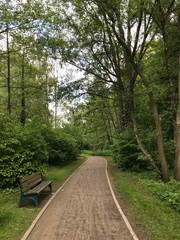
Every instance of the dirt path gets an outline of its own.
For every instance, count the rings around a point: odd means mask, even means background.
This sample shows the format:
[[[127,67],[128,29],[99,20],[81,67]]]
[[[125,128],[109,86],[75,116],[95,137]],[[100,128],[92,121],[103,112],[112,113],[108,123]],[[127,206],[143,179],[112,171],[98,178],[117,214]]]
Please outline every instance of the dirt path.
[[[22,239],[33,240],[107,240],[129,240],[138,239],[133,237],[119,212],[117,207],[113,199],[106,175],[106,162],[103,158],[97,157],[89,157],[87,161],[73,176],[56,195],[37,222],[28,237]]]

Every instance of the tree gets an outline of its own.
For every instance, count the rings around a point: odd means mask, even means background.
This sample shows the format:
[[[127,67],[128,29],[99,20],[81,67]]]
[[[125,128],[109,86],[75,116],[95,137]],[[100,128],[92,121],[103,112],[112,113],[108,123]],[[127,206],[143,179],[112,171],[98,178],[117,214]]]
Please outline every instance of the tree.
[[[122,98],[123,85],[124,87],[121,76],[123,70],[130,72],[129,76],[129,81],[134,82],[132,85],[133,86],[138,75],[140,76],[147,91],[156,129],[157,141],[160,162],[161,164],[162,176],[165,183],[169,179],[164,149],[162,131],[160,119],[157,106],[151,86],[147,80],[142,68],[142,62],[149,45],[155,34],[152,30],[153,23],[151,15],[146,12],[145,3],[144,1],[128,1],[128,3],[113,0],[115,1],[106,1],[106,3],[98,1],[70,1],[74,10],[72,18],[69,13],[66,19],[71,19],[69,26],[72,31],[73,38],[70,38],[69,43],[69,49],[65,51],[67,59],[65,60],[71,59],[70,62],[80,68],[84,70],[89,74],[95,75],[99,79],[112,83],[116,82],[117,85],[122,86],[118,96]],[[118,52],[118,57],[113,55],[114,52]],[[149,11],[153,11],[153,6]],[[131,14],[130,9],[134,9]],[[125,32],[128,32],[127,37],[126,36]],[[112,49],[115,49],[119,51],[113,51]]]
[[[177,132],[176,137],[176,151],[175,168],[175,178],[178,180],[180,180],[180,49],[179,51],[179,67],[178,84],[178,105],[176,117],[176,128]],[[178,18],[178,29],[180,33],[180,11],[179,9]]]
[[[177,64],[178,66],[178,55],[179,49],[178,45],[179,40],[178,29],[178,14],[175,12],[179,12],[179,6],[176,0],[168,1],[164,1],[156,0],[154,4],[154,10],[151,14],[156,25],[162,36],[163,43],[164,49],[164,59],[167,77],[169,85],[169,93],[171,104],[171,108],[172,120],[174,131],[174,141],[176,150],[175,163],[175,177],[178,181],[180,178],[180,170],[177,169],[179,164],[180,159],[179,155],[180,153],[178,149],[179,148],[178,144],[180,136],[178,133],[178,120],[179,116],[178,115],[180,111],[176,110],[178,102],[177,95],[177,85],[175,80],[176,72],[177,67],[173,67]]]
[[[36,116],[38,111],[34,109],[37,112],[32,115],[31,108],[36,106],[34,101],[30,103],[35,92],[36,92],[36,98],[39,98],[39,106],[41,110],[38,114],[40,113],[48,115],[49,113],[47,106],[49,100],[47,97],[47,91],[50,91],[53,84],[52,77],[50,77],[50,67],[48,66],[47,49],[44,42],[45,37],[42,32],[49,27],[48,22],[50,18],[51,14],[50,8],[47,13],[47,6],[42,4],[40,1],[27,2],[21,1],[3,1],[1,4],[1,9],[0,16],[2,20],[1,25],[1,33],[2,41],[6,41],[6,49],[2,47],[1,57],[7,61],[7,66],[4,65],[4,62],[1,62],[1,78],[3,83],[1,87],[5,93],[4,96],[6,96],[6,87],[7,89],[7,98],[8,112],[13,114],[24,125],[27,119]],[[43,95],[44,97],[42,102]]]

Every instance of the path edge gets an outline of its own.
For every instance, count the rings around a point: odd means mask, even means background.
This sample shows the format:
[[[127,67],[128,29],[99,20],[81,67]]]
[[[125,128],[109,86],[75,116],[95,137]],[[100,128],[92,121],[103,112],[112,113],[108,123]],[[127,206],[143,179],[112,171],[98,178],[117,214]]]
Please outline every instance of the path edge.
[[[130,224],[121,207],[120,206],[120,205],[117,199],[113,190],[111,182],[108,174],[108,170],[106,169],[108,169],[107,165],[108,167],[108,163],[107,159],[104,158],[106,162],[106,167],[105,169],[107,180],[111,193],[112,196],[116,206],[126,225],[130,233],[134,240],[139,240],[133,229]]]
[[[26,240],[36,225],[38,221],[43,214],[44,212],[52,201],[56,196],[68,182],[79,170],[87,161],[88,159],[88,157],[86,157],[86,160],[70,175],[60,187],[53,195],[48,201],[36,217],[33,221],[30,226],[21,239],[22,240]]]

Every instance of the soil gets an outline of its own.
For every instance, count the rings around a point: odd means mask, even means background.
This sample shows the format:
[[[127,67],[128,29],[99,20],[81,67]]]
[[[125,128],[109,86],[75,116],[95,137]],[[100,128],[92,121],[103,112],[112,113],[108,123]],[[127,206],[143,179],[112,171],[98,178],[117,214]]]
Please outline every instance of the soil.
[[[26,239],[29,240],[93,240],[133,240],[133,238],[117,208],[112,196],[108,183],[105,170],[106,168],[106,160],[100,157],[89,157],[85,163],[61,189],[56,195],[43,213]],[[132,216],[128,212],[128,217],[130,217],[133,222],[132,226],[135,231],[138,238],[144,240],[146,239],[142,232],[137,227]],[[122,208],[126,208],[125,203]]]

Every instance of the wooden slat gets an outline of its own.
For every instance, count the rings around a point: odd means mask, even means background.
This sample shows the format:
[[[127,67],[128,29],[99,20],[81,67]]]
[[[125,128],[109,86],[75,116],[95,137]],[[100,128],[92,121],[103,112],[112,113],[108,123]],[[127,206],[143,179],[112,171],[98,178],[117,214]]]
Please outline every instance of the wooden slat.
[[[38,194],[39,193],[53,182],[51,181],[44,181],[37,186],[28,192],[27,194],[31,194],[35,193]]]
[[[40,176],[39,173],[37,174],[33,174],[27,177],[25,177],[20,180],[21,184],[23,184],[35,181],[36,179],[41,178],[41,174]]]
[[[41,174],[37,172],[36,173],[32,173],[31,175],[24,176],[21,180],[21,182],[24,182],[39,175],[40,177],[41,175]]]
[[[40,183],[42,181],[42,177],[40,173],[34,173],[29,176],[26,176],[24,177],[20,180],[22,191],[25,192],[29,190],[33,187]]]

